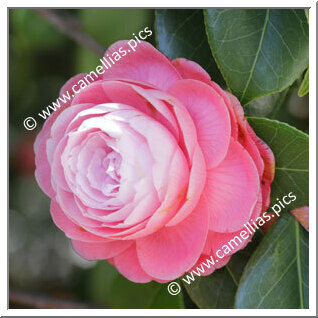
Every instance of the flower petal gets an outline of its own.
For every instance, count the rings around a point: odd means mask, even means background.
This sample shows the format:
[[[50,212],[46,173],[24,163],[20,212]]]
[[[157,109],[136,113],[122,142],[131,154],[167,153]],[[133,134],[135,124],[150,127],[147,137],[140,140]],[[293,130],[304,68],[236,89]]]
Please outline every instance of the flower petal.
[[[206,180],[206,169],[204,157],[201,148],[197,145],[193,158],[193,164],[191,168],[189,179],[188,187],[186,196],[186,200],[173,217],[166,225],[168,227],[176,225],[187,217],[193,210],[197,205],[200,199],[201,194],[204,188]]]
[[[194,80],[181,80],[174,84],[169,88],[169,92],[185,105],[189,112],[196,126],[198,137],[198,141],[204,154],[206,160],[207,168],[211,168],[219,164],[224,158],[227,152],[230,141],[231,131],[229,114],[226,105],[216,92],[209,86],[201,82]]]
[[[101,260],[114,257],[125,250],[130,247],[134,243],[131,241],[124,241],[118,240],[111,242],[86,242],[75,240],[71,240],[73,248],[79,255],[88,260]]]
[[[210,215],[210,230],[218,232],[234,232],[240,229],[248,220],[253,211],[255,205],[257,201],[260,185],[258,173],[255,164],[246,150],[237,142],[232,139],[230,144],[229,151],[226,157],[219,166],[209,170],[207,174],[207,182],[201,198],[208,207]]]
[[[267,210],[270,204],[270,198],[271,184],[274,178],[275,172],[275,159],[274,155],[272,151],[267,144],[258,137],[248,123],[247,129],[251,137],[255,143],[259,151],[264,163],[264,171],[261,177],[262,181],[261,185],[263,198],[263,211]]]
[[[211,255],[202,254],[196,263],[188,272],[193,272],[191,273],[195,276],[207,276],[213,273],[215,270],[224,266],[229,262],[230,258],[231,257],[225,255],[222,259],[218,258],[214,255],[212,256],[215,263],[214,266],[211,259]]]
[[[136,247],[134,243],[132,246],[131,246],[123,252],[118,255],[114,257],[113,261],[114,265],[120,273],[128,279],[134,282],[139,283],[146,283],[151,281],[152,277],[147,274],[141,267],[137,256]]]
[[[110,241],[100,236],[98,236],[90,233],[80,226],[75,223],[65,215],[58,203],[54,199],[51,202],[50,210],[52,218],[57,227],[61,229],[65,234],[69,238],[86,242],[102,242]]]
[[[209,75],[200,65],[195,62],[188,60],[184,58],[177,58],[172,61],[173,66],[174,66],[181,75],[183,79],[191,79],[200,80],[198,81],[204,82],[210,85],[211,81],[211,79]]]
[[[142,267],[146,273],[157,279],[171,280],[180,276],[195,264],[201,253],[205,242],[208,228],[208,217],[207,210],[199,206],[184,220],[174,227],[164,228],[151,235],[136,240],[138,258]]]
[[[304,207],[297,208],[293,210],[291,210],[291,212],[294,216],[307,231],[309,231],[309,206],[302,206]]]
[[[103,79],[116,79],[120,78],[125,79],[131,79],[144,82],[149,83],[163,90],[167,90],[170,85],[181,78],[178,72],[167,58],[150,44],[143,41],[137,45],[134,50],[129,45],[130,41],[125,40],[119,41],[112,45],[106,52],[104,59],[108,60],[113,55],[117,54],[114,52],[126,51],[125,56],[122,52],[121,58],[116,61],[114,65],[107,69],[103,75]]]

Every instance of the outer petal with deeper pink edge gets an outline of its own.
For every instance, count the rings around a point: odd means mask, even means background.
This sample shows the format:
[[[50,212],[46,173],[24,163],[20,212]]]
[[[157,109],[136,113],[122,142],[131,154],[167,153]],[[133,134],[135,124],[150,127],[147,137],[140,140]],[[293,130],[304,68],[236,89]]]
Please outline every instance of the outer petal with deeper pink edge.
[[[208,73],[198,64],[190,60],[188,60],[184,58],[178,58],[172,61],[172,63],[178,71],[184,80],[185,79],[194,79],[206,83],[210,85],[211,81],[211,79]]]
[[[209,86],[201,82],[194,80],[181,80],[174,84],[169,89],[169,93],[170,93],[179,99],[188,110],[194,122],[197,129],[198,141],[204,154],[206,161],[207,169],[217,166],[225,157],[229,147],[231,132],[229,113],[222,99],[220,99],[218,94]]]
[[[204,246],[208,229],[208,211],[199,204],[193,212],[184,220],[174,227],[164,228],[153,234],[137,240],[137,253],[141,266],[147,274],[157,279],[169,280],[177,278],[194,265],[201,253]]]
[[[75,223],[66,216],[58,204],[55,200],[51,200],[51,206],[50,210],[52,218],[57,227],[61,229],[69,238],[86,242],[104,242],[108,241],[108,240],[104,238],[90,233],[80,226]]]
[[[238,142],[232,139],[230,144],[229,151],[225,159],[215,168],[208,170],[207,177],[207,182],[201,198],[208,207],[210,216],[210,230],[221,232],[234,232],[240,229],[243,224],[247,222],[257,201],[260,185],[258,173],[255,165],[248,153]]]
[[[72,240],[72,245],[75,251],[84,258],[88,260],[99,260],[104,259],[111,258],[119,254],[131,246],[134,243],[131,241],[122,241],[118,240],[111,242],[84,242],[76,240]]]
[[[134,244],[131,246],[122,253],[118,254],[120,255],[115,256],[113,260],[114,264],[120,273],[130,280],[137,283],[146,283],[154,279],[148,275],[140,266],[136,251],[136,245]]]
[[[181,77],[170,61],[150,44],[146,42],[139,43],[134,52],[128,44],[129,41],[122,40],[124,41],[119,41],[114,44],[106,51],[105,58],[108,59],[113,54],[121,49],[126,50],[127,54],[116,62],[111,68],[107,69],[103,75],[103,79],[130,79],[139,81],[149,83],[163,90],[167,90],[170,85],[181,78]]]

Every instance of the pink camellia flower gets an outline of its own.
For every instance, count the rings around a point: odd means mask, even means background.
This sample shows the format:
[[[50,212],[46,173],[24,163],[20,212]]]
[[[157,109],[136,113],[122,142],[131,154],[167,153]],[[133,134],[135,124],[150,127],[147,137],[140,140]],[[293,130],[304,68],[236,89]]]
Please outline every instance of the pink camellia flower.
[[[76,252],[87,260],[107,260],[117,268],[119,272],[131,281],[144,283],[153,280],[160,282],[170,281],[190,271],[236,235],[251,218],[255,220],[269,205],[270,186],[274,173],[274,157],[268,146],[257,137],[245,118],[239,101],[212,81],[206,71],[194,62],[181,58],[171,61],[148,43],[142,41],[135,50],[119,60],[98,79],[74,97],[71,101],[49,117],[35,142],[36,164],[36,179],[43,190],[51,199],[51,215],[57,226],[69,237]],[[230,255],[247,244],[247,240],[226,256],[205,274],[209,274],[229,261]],[[62,88],[61,94],[71,89],[85,74],[81,74],[69,80]],[[129,49],[126,41],[120,41],[111,46],[107,52],[108,56],[122,48]]]

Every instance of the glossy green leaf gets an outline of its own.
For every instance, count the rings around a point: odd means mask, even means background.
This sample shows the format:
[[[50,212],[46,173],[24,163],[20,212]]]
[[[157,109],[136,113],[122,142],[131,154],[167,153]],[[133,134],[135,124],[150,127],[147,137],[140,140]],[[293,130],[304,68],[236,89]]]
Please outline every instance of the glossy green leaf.
[[[309,109],[309,100],[308,95],[303,97],[299,97],[298,92],[301,84],[301,80],[297,80],[294,84],[283,91],[282,92],[273,94],[258,98],[254,100],[244,107],[245,116],[258,117],[264,117],[277,120],[281,122],[284,122],[298,129],[306,132],[308,131]]]
[[[308,93],[309,91],[309,70],[308,68],[305,74],[304,78],[298,92],[298,94],[301,98],[302,97]]]
[[[287,124],[273,120],[262,118],[249,117],[248,120],[257,135],[266,142],[273,152],[275,157],[276,166],[275,173],[275,177],[271,187],[271,203],[274,204],[279,199],[291,192],[296,195],[297,199],[288,205],[288,210],[301,206],[308,205],[309,197],[309,139],[308,135]]]
[[[308,24],[309,22],[309,9],[304,9],[307,20]]]
[[[230,261],[227,265],[208,276],[199,277],[195,277],[195,281],[189,284],[183,280],[183,284],[187,292],[191,298],[199,308],[210,309],[228,309],[233,308],[235,295],[238,285],[239,280],[242,274],[244,267],[252,254],[252,253],[256,248],[263,236],[260,232],[256,232],[251,243],[249,243],[245,249],[238,252],[232,256]]]
[[[233,308],[235,294],[237,287],[231,275],[228,271],[228,267],[224,267],[205,277],[197,277],[195,281],[190,285],[184,284],[185,287],[192,300],[194,301],[199,308],[206,309],[226,309]]]
[[[244,105],[256,98],[282,91],[298,79],[308,64],[308,23],[303,9],[296,10],[292,9],[206,9],[205,14],[205,22],[210,46],[214,57],[221,71],[226,82],[233,94],[237,96]]]
[[[272,119],[278,119],[278,115],[286,100],[289,91],[289,87],[287,89],[281,92],[261,97],[254,100],[244,107],[244,112],[245,116],[264,117]]]
[[[272,309],[279,308],[285,309],[292,308],[308,308],[308,278],[309,274],[308,261],[309,256],[308,243],[308,233],[290,213],[285,213],[278,219],[268,232],[250,259],[246,266],[240,282],[236,297],[235,307],[251,309],[260,308]]]
[[[180,57],[186,58],[194,61],[201,65],[211,76],[213,80],[219,84],[223,85],[224,81],[220,72],[217,67],[210,50],[206,34],[204,25],[203,10],[195,9],[161,9],[156,11],[156,19],[155,23],[157,46],[159,50],[170,58],[173,59]]]

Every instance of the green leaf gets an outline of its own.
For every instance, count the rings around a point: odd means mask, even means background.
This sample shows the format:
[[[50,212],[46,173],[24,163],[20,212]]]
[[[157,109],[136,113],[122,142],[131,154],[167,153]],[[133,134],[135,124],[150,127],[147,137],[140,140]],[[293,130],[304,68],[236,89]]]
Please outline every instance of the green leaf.
[[[233,280],[229,272],[227,267],[224,267],[205,277],[197,277],[195,281],[190,285],[184,284],[185,287],[192,300],[196,303],[199,308],[204,309],[224,309],[233,308],[235,293],[237,286]]]
[[[89,270],[87,275],[86,284],[83,289],[84,289],[85,297],[92,303],[97,305],[102,308],[104,307],[108,308],[111,306],[110,301],[110,297],[112,292],[110,287],[118,275],[118,273],[116,269],[106,261],[98,261],[96,265],[93,268]]]
[[[309,9],[304,9],[307,20],[308,24],[309,22]]]
[[[111,265],[105,261],[100,261],[92,270],[88,278],[86,287],[88,299],[99,306],[114,309],[133,309],[137,308],[144,309],[154,308],[173,309],[184,308],[182,296],[182,292],[179,294],[174,296],[169,294],[167,288],[167,284],[160,284],[155,282],[145,283],[147,284],[133,283],[125,278]]]
[[[304,78],[298,92],[298,94],[301,98],[302,97],[308,93],[309,91],[309,68],[308,68],[305,74]]]
[[[278,114],[284,103],[288,94],[289,88],[281,92],[269,95],[258,98],[249,103],[244,109],[245,116],[266,117],[272,119],[278,119]]]
[[[296,196],[296,200],[292,202],[287,206],[288,210],[301,206],[308,205],[309,199],[309,139],[308,135],[287,124],[273,120],[262,118],[249,117],[248,120],[257,135],[270,147],[274,154],[275,158],[275,177],[271,187],[271,204],[277,203],[277,198],[280,199],[291,191]]]
[[[281,122],[284,122],[300,130],[307,132],[308,130],[309,102],[308,95],[304,97],[299,97],[298,92],[300,87],[301,81],[297,80],[294,84],[281,92],[258,98],[254,100],[244,107],[245,116],[258,117],[264,117],[277,120]]]
[[[155,288],[157,292],[155,294],[149,306],[149,308],[154,309],[180,309],[184,308],[184,305],[181,291],[180,294],[176,295],[172,295],[168,292],[167,288],[168,284],[161,284],[161,286],[157,286],[160,284],[156,284]]]
[[[255,98],[282,91],[293,83],[302,73],[308,65],[308,26],[305,14],[303,9],[296,10],[292,9],[206,9],[205,13],[205,22],[210,46],[215,59],[231,92],[239,98],[242,104],[246,104]]]
[[[284,309],[293,308],[308,308],[308,278],[309,274],[308,261],[309,256],[308,243],[308,234],[290,213],[285,213],[277,220],[268,232],[250,259],[245,269],[237,291],[236,297],[235,308],[264,308],[269,309],[280,308]]]
[[[199,308],[210,309],[226,309],[233,308],[234,304],[235,293],[237,289],[239,280],[242,274],[244,267],[263,236],[260,232],[256,232],[251,243],[249,243],[245,249],[238,252],[232,256],[230,261],[227,265],[207,276],[199,277],[195,277],[195,281],[189,284],[183,281],[183,284],[190,297]]]
[[[194,61],[201,65],[211,76],[214,81],[224,86],[224,81],[220,72],[217,67],[210,50],[205,31],[203,15],[203,11],[198,9],[161,9],[156,11],[156,18],[155,23],[157,46],[159,50],[170,58],[173,59],[180,57],[186,58]]]
[[[110,304],[111,308],[131,308],[129,309],[138,308],[165,308],[169,309],[178,308],[183,308],[182,293],[180,293],[177,295],[170,295],[167,289],[167,284],[161,284],[154,282],[143,284],[134,283],[126,279],[122,275],[118,274],[111,287],[112,292],[110,298]]]

